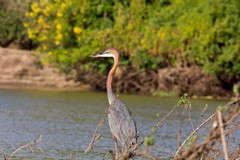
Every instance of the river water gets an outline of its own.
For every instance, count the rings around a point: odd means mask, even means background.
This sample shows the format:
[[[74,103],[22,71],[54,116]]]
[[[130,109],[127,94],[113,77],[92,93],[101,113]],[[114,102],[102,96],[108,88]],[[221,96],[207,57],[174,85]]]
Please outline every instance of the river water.
[[[87,147],[98,124],[102,117],[104,117],[103,125],[98,130],[97,135],[101,135],[102,138],[94,145],[93,149],[83,159],[103,159],[108,150],[115,148],[110,133],[105,112],[108,106],[105,93],[80,92],[47,91],[25,90],[14,90],[0,89],[0,156],[6,155],[7,157],[18,148],[32,141],[41,134],[42,138],[41,143],[27,147],[19,151],[14,155],[13,159],[43,159],[47,160],[56,159],[80,159]],[[189,112],[184,110],[184,108],[177,108],[157,131],[154,147],[152,147],[151,154],[158,157],[169,157],[177,150],[177,137],[178,129],[181,128],[182,140],[196,127],[210,115],[215,112],[216,107],[225,104],[227,101],[219,100],[191,100],[192,105],[191,116],[191,122],[189,119]],[[141,140],[150,132],[152,127],[170,111],[177,103],[180,98],[174,97],[154,97],[148,96],[120,95],[120,97],[129,107],[135,118],[140,135],[139,139]],[[208,106],[202,116],[201,113],[206,105]],[[106,159],[110,159],[110,156],[106,156]],[[240,133],[236,133],[239,137]],[[204,128],[201,134],[204,133]]]

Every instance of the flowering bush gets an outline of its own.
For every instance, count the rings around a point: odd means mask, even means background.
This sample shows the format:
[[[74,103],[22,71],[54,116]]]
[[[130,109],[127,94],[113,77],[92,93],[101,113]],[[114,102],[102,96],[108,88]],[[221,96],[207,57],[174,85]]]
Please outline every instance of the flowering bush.
[[[90,2],[84,2],[80,4],[80,1],[76,0],[56,0],[52,1],[46,0],[40,0],[42,1],[33,2],[31,5],[31,10],[25,14],[28,19],[29,20],[24,23],[24,27],[27,29],[28,37],[39,43],[39,48],[41,52],[47,52],[51,62],[55,62],[63,71],[68,71],[77,63],[84,60],[88,55],[100,49],[101,47],[99,44],[105,33],[104,31],[99,31],[94,35],[95,31],[91,29],[93,29],[93,23],[97,23],[96,22],[97,15],[96,15],[93,7],[91,7]]]
[[[83,26],[81,15],[76,13],[78,8],[76,4],[73,4],[74,1],[63,1],[61,2],[57,0],[54,1],[43,0],[36,2],[31,3],[31,11],[25,14],[28,19],[29,20],[24,23],[24,27],[27,28],[28,37],[39,43],[39,49],[43,52],[48,52],[50,58],[57,63],[61,65],[62,68],[68,67],[71,60],[72,52],[76,52],[76,48],[78,47],[78,42],[81,40],[82,24]]]
[[[94,0],[90,1],[68,0],[43,0],[33,2],[30,11],[26,13],[28,20],[24,23],[29,37],[39,44],[39,49],[48,53],[50,60],[56,64],[65,71],[68,71],[77,64],[85,64],[87,56],[97,51],[112,47],[118,48],[125,56],[124,64],[130,64],[139,69],[156,69],[166,66],[172,66],[179,62],[186,62],[189,64],[196,64],[204,67],[206,71],[219,74],[223,73],[232,74],[240,74],[240,60],[238,55],[240,48],[240,35],[239,31],[240,17],[239,11],[240,1],[236,0],[226,3],[226,0],[209,1],[175,0],[145,1],[141,0],[103,1]],[[107,67],[103,65],[95,65],[100,67],[104,70]],[[92,60],[93,64],[98,63]]]

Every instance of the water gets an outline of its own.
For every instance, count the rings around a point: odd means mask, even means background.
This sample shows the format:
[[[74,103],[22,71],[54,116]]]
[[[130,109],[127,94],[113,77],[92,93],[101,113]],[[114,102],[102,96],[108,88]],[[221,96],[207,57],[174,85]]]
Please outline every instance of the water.
[[[30,142],[40,135],[42,135],[42,142],[36,146],[32,146],[33,153],[29,147],[22,150],[15,154],[13,159],[44,159],[48,160],[55,159],[80,159],[88,145],[91,139],[95,129],[102,116],[105,116],[103,125],[98,131],[97,135],[102,135],[102,139],[94,145],[94,149],[87,154],[84,159],[102,159],[109,149],[113,149],[114,145],[110,134],[106,116],[104,113],[108,105],[105,93],[73,92],[23,90],[5,90],[0,90],[0,156],[4,155],[8,156],[19,147]],[[119,97],[129,106],[135,117],[140,135],[140,140],[150,132],[152,127],[171,110],[178,101],[178,98],[166,98],[142,96],[122,95]],[[174,153],[177,147],[177,134],[179,126],[182,130],[182,137],[185,138],[192,131],[192,126],[189,120],[188,112],[183,112],[184,108],[179,108],[165,121],[163,126],[158,129],[158,133],[155,138],[155,144],[151,152],[154,155],[160,157],[168,156]],[[195,128],[198,125],[208,116],[214,112],[217,106],[225,104],[227,101],[213,100],[192,100],[191,120]],[[206,104],[209,105],[202,118],[201,113]],[[108,155],[106,159],[111,159]]]

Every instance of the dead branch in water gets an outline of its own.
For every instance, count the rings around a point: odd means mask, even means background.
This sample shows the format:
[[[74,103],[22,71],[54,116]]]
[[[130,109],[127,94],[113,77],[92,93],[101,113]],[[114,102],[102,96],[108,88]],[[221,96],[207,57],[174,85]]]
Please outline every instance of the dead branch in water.
[[[229,160],[229,158],[228,154],[226,141],[224,133],[223,124],[222,115],[220,110],[218,110],[217,113],[218,118],[219,128],[221,135],[221,137],[223,148],[225,160]]]
[[[44,153],[44,152],[41,148],[36,145],[40,143],[41,143],[42,137],[42,135],[39,135],[36,139],[18,148],[13,152],[12,153],[9,157],[9,158],[4,157],[4,159],[9,160],[11,160],[12,156],[24,148],[30,148],[31,151],[34,152],[32,148],[33,145],[35,145],[38,149]]]
[[[223,106],[222,111],[228,110],[229,113],[222,114],[220,107],[218,110],[207,118],[195,129],[188,136],[181,145],[181,132],[179,127],[178,136],[178,143],[179,147],[174,155],[174,159],[191,159],[189,160],[204,158],[209,157],[215,159],[219,156],[224,156],[226,160],[231,159],[235,159],[239,155],[240,149],[235,149],[235,151],[231,150],[227,139],[225,139],[233,130],[239,127],[240,120],[237,120],[234,124],[233,120],[240,115],[240,105],[232,106],[239,103],[240,97],[234,100]],[[116,159],[130,159],[136,156],[141,156],[144,160],[144,158],[149,159],[159,159],[151,155],[150,156],[150,151],[153,146],[146,146],[149,152],[146,152],[146,148],[143,150],[138,150],[141,145],[145,142],[145,138],[137,143],[132,149],[129,153],[123,153]],[[190,107],[192,107],[187,95],[185,97],[181,98],[179,102],[173,109],[169,111],[167,115],[164,117],[152,127],[147,137],[154,136],[157,132],[157,128],[162,126],[166,120],[179,106]],[[212,120],[215,120],[212,127],[205,140],[201,143],[197,145],[197,139],[198,137],[194,135],[202,128]],[[82,158],[82,159],[89,150],[93,148],[94,143],[102,137],[96,135],[97,130],[103,125],[103,120],[104,116],[103,116],[94,132],[93,137],[86,150]],[[112,159],[115,159],[115,154],[113,150],[110,150],[105,154],[104,159],[108,156],[112,157]],[[193,136],[196,137],[191,144],[190,147],[184,149],[184,146],[190,141]],[[207,109],[207,104],[201,113],[202,118],[203,116],[203,112]],[[222,144],[222,148],[220,151],[220,144]],[[191,123],[191,116],[189,119]],[[190,111],[189,114],[190,117]],[[230,123],[233,122],[233,124]],[[134,153],[134,155],[131,154]]]
[[[94,132],[91,140],[89,144],[88,145],[88,146],[81,158],[81,160],[83,160],[84,156],[88,153],[86,152],[89,152],[89,150],[93,149],[94,146],[93,146],[96,142],[102,138],[102,136],[100,135],[96,136],[98,129],[101,128],[104,123],[104,118],[106,114],[108,111],[106,110],[102,116]]]
[[[178,149],[174,156],[174,159],[182,160],[185,159],[191,159],[189,160],[196,159],[200,159],[200,157],[205,157],[213,154],[211,153],[217,151],[214,149],[217,143],[221,143],[221,141],[224,148],[223,151],[226,160],[230,156],[227,152],[227,145],[226,140],[222,137],[228,134],[238,125],[239,121],[230,126],[228,130],[224,132],[223,128],[227,127],[227,125],[240,115],[240,105],[239,105],[234,108],[231,108],[229,113],[225,115],[224,119],[220,116],[219,118],[220,111],[218,110],[212,115],[207,119],[198,127],[192,132]],[[192,135],[193,135],[203,126],[211,119],[215,118],[216,119],[213,123],[213,126],[205,140],[200,144],[195,144],[190,148],[186,150],[182,153],[180,155],[180,151]],[[224,106],[225,108],[229,108],[229,106],[235,104],[239,102],[239,98]],[[218,115],[218,117],[215,116]],[[222,132],[221,130],[222,127]]]
[[[212,115],[201,124],[193,131],[191,133],[184,141],[178,149],[177,152],[176,152],[174,157],[176,158],[176,157],[182,149],[183,147],[195,133],[207,123],[208,121],[213,119],[213,116],[214,118],[216,114],[215,113]]]

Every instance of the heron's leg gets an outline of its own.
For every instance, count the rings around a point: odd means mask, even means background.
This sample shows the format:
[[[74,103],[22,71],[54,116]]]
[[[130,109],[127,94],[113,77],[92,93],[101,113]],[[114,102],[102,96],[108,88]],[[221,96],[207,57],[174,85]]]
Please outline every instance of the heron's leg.
[[[116,158],[115,159],[117,160],[118,158],[119,151],[117,143],[117,140],[113,133],[112,134],[113,139],[114,141],[115,147],[116,157],[115,155]]]

